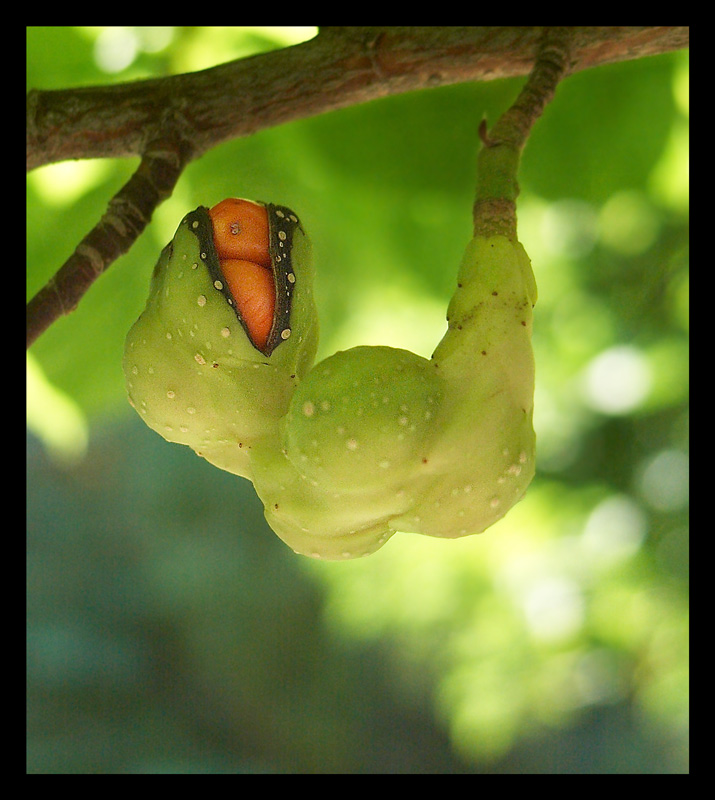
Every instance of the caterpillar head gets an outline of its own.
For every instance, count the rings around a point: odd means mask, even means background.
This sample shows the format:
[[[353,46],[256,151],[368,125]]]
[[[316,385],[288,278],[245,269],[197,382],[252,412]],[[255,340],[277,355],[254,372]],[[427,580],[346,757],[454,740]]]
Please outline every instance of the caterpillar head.
[[[128,334],[125,345],[124,368],[130,401],[148,425],[168,440],[187,444],[218,467],[250,477],[249,454],[255,440],[266,434],[284,414],[296,383],[311,366],[317,345],[317,313],[313,298],[313,273],[310,245],[298,217],[288,207],[229,198],[210,209],[202,206],[184,216],[171,242],[164,248],[154,270],[146,308]]]

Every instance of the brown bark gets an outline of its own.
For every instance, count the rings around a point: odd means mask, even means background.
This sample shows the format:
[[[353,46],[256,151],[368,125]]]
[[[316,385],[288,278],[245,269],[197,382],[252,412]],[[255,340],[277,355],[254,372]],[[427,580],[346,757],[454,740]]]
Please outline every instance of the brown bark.
[[[170,129],[191,142],[195,158],[225,140],[249,135],[268,127],[392,94],[468,81],[482,81],[528,74],[533,64],[541,29],[534,27],[324,27],[315,39],[295,46],[220,65],[198,72],[109,86],[30,92],[28,96],[27,135],[27,169],[72,158],[140,156],[146,143]],[[689,31],[688,27],[572,27],[572,72],[612,62],[627,60],[687,47]]]

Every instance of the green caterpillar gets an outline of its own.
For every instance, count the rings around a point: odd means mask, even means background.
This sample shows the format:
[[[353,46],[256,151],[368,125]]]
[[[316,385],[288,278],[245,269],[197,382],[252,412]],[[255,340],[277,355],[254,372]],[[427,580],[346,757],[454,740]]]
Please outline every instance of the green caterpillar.
[[[318,333],[309,242],[297,215],[285,206],[232,200],[188,213],[157,263],[146,308],[127,336],[124,364],[130,401],[147,424],[168,440],[186,444],[216,466],[252,480],[272,529],[296,552],[325,559],[348,559],[377,551],[397,530],[451,538],[481,532],[503,516],[522,497],[534,474],[535,438],[532,425],[534,374],[531,334],[536,287],[529,259],[520,243],[503,236],[474,237],[467,247],[458,273],[456,290],[448,308],[448,330],[429,360],[403,350],[387,347],[358,347],[337,353],[312,368]],[[247,237],[249,253],[230,249]],[[266,232],[255,234],[255,219],[259,218]],[[234,267],[250,259],[255,267]]]

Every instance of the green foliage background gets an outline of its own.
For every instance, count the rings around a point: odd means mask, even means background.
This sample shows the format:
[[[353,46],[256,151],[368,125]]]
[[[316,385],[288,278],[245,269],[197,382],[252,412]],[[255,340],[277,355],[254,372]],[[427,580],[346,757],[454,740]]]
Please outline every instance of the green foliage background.
[[[434,89],[382,100],[286,125],[220,146],[192,165],[135,246],[96,283],[75,313],[54,325],[32,348],[28,362],[28,772],[35,774],[250,773],[682,773],[688,770],[688,56],[678,53],[590,70],[567,78],[532,135],[523,160],[518,223],[540,287],[535,316],[537,477],[523,502],[484,535],[452,542],[399,534],[370,558],[348,563],[319,563],[293,554],[268,530],[251,484],[221,472],[147,429],[125,401],[120,361],[124,335],[143,307],[152,266],[186,210],[235,195],[286,203],[299,211],[314,241],[322,332],[320,357],[353,344],[395,344],[428,356],[440,337],[460,255],[469,237],[479,121],[496,119],[517,94],[521,80]],[[310,37],[312,31],[234,28],[53,28],[28,28],[27,88],[64,88],[194,70]],[[50,166],[29,174],[27,186],[28,298],[60,267],[137,165],[135,161],[94,161]]]

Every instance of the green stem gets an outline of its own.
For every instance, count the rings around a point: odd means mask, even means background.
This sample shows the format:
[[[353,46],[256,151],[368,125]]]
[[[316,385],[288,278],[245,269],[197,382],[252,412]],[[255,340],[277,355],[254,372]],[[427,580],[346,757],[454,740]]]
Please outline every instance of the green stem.
[[[487,133],[485,121],[478,130],[484,146],[479,154],[477,166],[477,189],[473,212],[475,236],[505,235],[512,240],[517,240],[516,219],[516,200],[520,190],[517,179],[521,154],[533,126],[554,94],[557,85],[567,72],[570,65],[571,30],[567,27],[545,27],[543,31],[533,69],[516,100]]]

